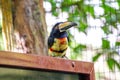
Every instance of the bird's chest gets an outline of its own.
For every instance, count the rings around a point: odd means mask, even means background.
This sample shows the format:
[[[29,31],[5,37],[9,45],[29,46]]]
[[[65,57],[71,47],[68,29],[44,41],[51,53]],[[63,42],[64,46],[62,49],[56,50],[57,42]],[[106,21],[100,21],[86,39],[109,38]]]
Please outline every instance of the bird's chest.
[[[54,49],[60,51],[58,50],[63,50],[67,48],[68,46],[68,42],[67,38],[57,38],[59,39],[55,38],[54,43],[52,47]]]

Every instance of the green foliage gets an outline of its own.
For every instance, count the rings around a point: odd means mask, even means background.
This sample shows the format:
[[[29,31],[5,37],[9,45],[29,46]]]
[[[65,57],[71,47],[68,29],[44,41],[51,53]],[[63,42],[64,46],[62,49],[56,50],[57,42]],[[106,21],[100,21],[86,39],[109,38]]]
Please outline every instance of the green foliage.
[[[120,69],[120,65],[119,62],[114,58],[118,56],[119,56],[117,52],[115,51],[110,51],[112,52],[107,51],[106,56],[106,61],[108,66],[111,71],[114,71],[116,66],[119,70]]]
[[[86,46],[81,44],[76,45],[73,49],[73,51],[76,53],[80,53],[81,50],[82,52],[82,49],[86,49]]]
[[[108,40],[102,39],[102,48],[105,49],[110,49],[110,42]]]
[[[110,57],[110,58],[107,59],[107,63],[110,70],[114,71],[116,65],[120,70],[120,66],[119,62],[118,62],[114,59]]]
[[[101,8],[102,6],[105,12],[104,14],[106,15],[107,14],[115,13],[116,11],[117,10],[104,3],[101,5]]]
[[[109,26],[103,26],[102,29],[103,30],[105,34],[110,34],[112,32],[109,30]]]
[[[58,16],[58,11],[56,11],[56,6],[57,8],[56,3],[54,0],[47,0],[51,3],[52,7],[52,15],[57,16]]]
[[[86,33],[85,30],[87,29],[88,25],[84,22],[80,21],[80,27],[78,27],[78,30],[82,32]]]
[[[120,6],[120,0],[116,0],[119,6]]]
[[[114,28],[117,28],[116,24],[118,23],[116,22],[120,22],[120,14],[119,16],[120,12],[119,14],[119,9],[116,9],[112,7],[105,2],[105,0],[102,0],[103,4],[102,2],[101,6],[104,10],[104,15],[101,15],[106,19],[106,23],[104,23],[108,26],[112,25]],[[118,0],[118,4],[120,1]]]
[[[118,56],[119,56],[117,52],[113,49],[114,50],[106,49],[101,49],[103,50],[99,51],[100,52],[95,54],[97,55],[93,56],[93,62],[96,62],[100,57],[105,56],[105,59],[108,66],[110,70],[114,72],[116,66],[119,70],[120,69],[120,65],[119,62],[114,58]]]
[[[90,5],[85,5],[84,8],[85,12],[89,12],[92,16],[93,17],[95,17],[94,11],[94,7]]]
[[[115,44],[116,46],[120,46],[120,42],[116,42]]]
[[[96,62],[97,61],[102,54],[103,53],[97,53],[93,58],[93,60],[91,61]]]
[[[113,70],[114,68],[114,66],[115,60],[111,58],[108,58],[107,60],[107,64],[108,64],[110,69]]]

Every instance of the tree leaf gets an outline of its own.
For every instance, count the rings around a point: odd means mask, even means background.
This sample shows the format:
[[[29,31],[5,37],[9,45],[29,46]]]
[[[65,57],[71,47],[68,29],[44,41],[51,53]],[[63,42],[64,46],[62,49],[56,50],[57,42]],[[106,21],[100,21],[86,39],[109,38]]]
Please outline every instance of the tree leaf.
[[[104,39],[102,39],[102,48],[105,49],[110,49],[110,42],[108,40]]]
[[[78,30],[84,32],[85,34],[85,31],[88,27],[89,26],[85,23],[81,21],[80,22],[80,27],[78,27]]]
[[[115,45],[116,46],[120,46],[120,42],[116,42]]]
[[[52,13],[54,16],[58,16],[59,13],[57,11],[53,11]]]
[[[116,9],[104,3],[104,4],[101,5],[101,6],[104,10],[106,12],[104,13],[108,15],[109,14],[115,13],[116,11]]]
[[[84,49],[86,49],[86,46],[81,44],[78,45],[77,44],[73,50],[75,53],[79,53]]]
[[[115,65],[120,71],[120,66],[119,62],[116,62],[118,61],[112,58],[108,58],[107,61],[108,66],[110,70],[114,71]]]
[[[94,7],[91,5],[85,5],[84,8],[85,12],[89,12],[92,16],[93,17],[95,17],[94,11]]]
[[[80,44],[79,43],[79,47],[82,49],[86,49],[86,45]]]
[[[51,10],[52,14],[52,15],[57,16],[58,16],[58,12],[56,10],[57,6],[56,8],[56,2],[53,0],[47,0],[51,3],[52,7],[52,12]]]
[[[114,71],[115,63],[114,64],[115,60],[111,58],[108,58],[107,60],[107,64],[110,70]]]
[[[105,16],[106,22],[106,24],[112,25],[114,28],[117,28],[116,24],[119,19],[118,17],[117,19],[117,15],[114,13],[112,14],[110,14]]]
[[[119,70],[120,70],[120,63],[115,60],[116,61],[114,61]]]
[[[63,13],[65,10],[65,12],[69,12],[69,7],[63,7],[62,9]]]
[[[101,53],[97,53],[92,59],[93,62],[96,62],[102,54]]]
[[[110,34],[112,32],[109,30],[109,26],[103,26],[102,29],[103,30],[105,34]]]

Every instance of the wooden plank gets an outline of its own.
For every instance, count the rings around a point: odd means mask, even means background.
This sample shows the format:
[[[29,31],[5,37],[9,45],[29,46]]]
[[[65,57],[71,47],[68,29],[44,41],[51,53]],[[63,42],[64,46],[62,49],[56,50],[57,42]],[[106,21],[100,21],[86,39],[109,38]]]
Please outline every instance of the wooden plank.
[[[93,67],[90,73],[90,80],[95,80],[95,78],[94,67]]]
[[[90,79],[88,80],[94,80],[94,67],[93,63],[87,62],[77,61],[64,59],[51,57],[47,56],[41,56],[29,54],[25,54],[17,53],[10,52],[0,51],[0,66],[4,66],[17,67],[32,69],[36,69],[49,70],[57,71],[68,72],[76,73],[81,74],[85,74],[90,75]]]

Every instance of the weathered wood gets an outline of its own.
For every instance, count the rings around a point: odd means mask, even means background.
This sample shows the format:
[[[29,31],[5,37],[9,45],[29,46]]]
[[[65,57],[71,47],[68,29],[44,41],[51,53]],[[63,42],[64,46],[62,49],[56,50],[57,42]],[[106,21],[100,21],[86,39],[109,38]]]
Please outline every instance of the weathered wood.
[[[50,70],[55,71],[60,71],[65,72],[76,73],[84,76],[84,79],[80,78],[80,80],[95,80],[94,77],[94,67],[93,63],[78,61],[68,60],[59,58],[55,58],[47,56],[41,56],[30,54],[20,54],[11,52],[7,52],[1,51],[0,54],[0,66],[16,67],[17,69],[17,67],[22,68],[30,69],[45,70],[52,71]]]

